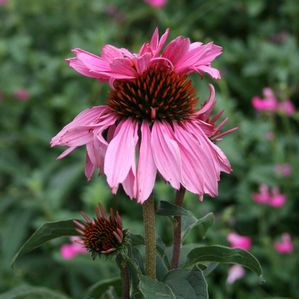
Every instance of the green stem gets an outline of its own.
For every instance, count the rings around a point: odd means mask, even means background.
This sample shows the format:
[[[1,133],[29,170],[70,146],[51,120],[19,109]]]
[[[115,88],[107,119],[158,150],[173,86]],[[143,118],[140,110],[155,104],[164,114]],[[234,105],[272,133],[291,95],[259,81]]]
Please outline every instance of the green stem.
[[[173,241],[173,248],[171,264],[171,269],[175,269],[178,268],[180,256],[181,244],[181,216],[175,216],[174,219]],[[175,202],[177,206],[181,207],[183,203],[185,192],[185,188],[182,187],[177,191],[176,196],[176,200]]]
[[[145,242],[145,252],[146,258],[145,262],[146,266],[146,273],[150,278],[155,279],[156,277],[156,249],[155,226],[155,206],[153,197],[150,197],[143,205],[144,230]]]
[[[130,284],[128,266],[127,268],[126,262],[122,256],[121,254],[118,254],[116,258],[116,261],[119,267],[121,273],[122,283],[122,298],[125,299],[130,299]]]

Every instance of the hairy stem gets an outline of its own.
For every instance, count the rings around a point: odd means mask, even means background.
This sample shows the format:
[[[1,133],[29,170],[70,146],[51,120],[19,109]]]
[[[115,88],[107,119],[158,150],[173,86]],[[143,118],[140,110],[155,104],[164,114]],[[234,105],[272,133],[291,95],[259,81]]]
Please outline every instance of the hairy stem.
[[[174,221],[173,240],[173,248],[171,264],[171,269],[175,269],[178,268],[179,261],[180,257],[181,243],[181,216],[174,216]],[[176,205],[180,207],[182,206],[185,193],[185,188],[182,187],[177,191],[176,196],[176,202],[175,200]]]
[[[126,264],[126,262],[123,258],[121,254],[118,254],[116,258],[117,263],[119,267],[121,273],[122,283],[122,298],[125,299],[130,299],[130,288],[129,273],[128,268]]]
[[[145,261],[146,269],[146,273],[150,278],[155,279],[156,277],[156,248],[155,225],[155,209],[154,200],[152,196],[143,204],[144,231],[145,243],[145,253],[146,257]]]

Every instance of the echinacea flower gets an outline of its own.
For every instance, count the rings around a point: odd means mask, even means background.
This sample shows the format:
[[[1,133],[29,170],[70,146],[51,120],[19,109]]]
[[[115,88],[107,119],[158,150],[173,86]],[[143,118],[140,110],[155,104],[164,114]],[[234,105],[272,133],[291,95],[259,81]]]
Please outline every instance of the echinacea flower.
[[[78,237],[70,237],[71,243],[68,243],[61,246],[60,251],[60,255],[61,255],[63,259],[68,260],[74,259],[77,255],[84,254],[88,253],[87,252],[86,248],[80,243],[81,239]]]
[[[52,146],[65,146],[69,147],[57,158],[63,158],[78,147],[83,145],[87,147],[85,173],[89,180],[96,169],[107,177],[107,182],[115,194],[121,184],[129,197],[142,204],[151,194],[155,183],[157,172],[174,188],[179,190],[181,186],[201,197],[205,192],[213,197],[217,195],[220,172],[231,173],[230,163],[220,148],[212,140],[219,140],[225,135],[236,129],[231,129],[225,132],[219,131],[226,122],[227,118],[219,124],[215,124],[223,111],[210,118],[211,113],[216,103],[214,87],[209,84],[210,94],[209,98],[198,111],[195,106],[198,100],[192,83],[188,75],[195,72],[201,75],[205,72],[217,80],[221,77],[219,71],[211,66],[211,62],[221,54],[222,48],[212,43],[204,44],[197,42],[191,43],[189,39],[181,36],[172,41],[162,50],[168,35],[169,29],[159,38],[158,30],[156,29],[149,43],[144,43],[138,53],[132,53],[126,49],[105,44],[100,57],[80,49],[72,50],[76,57],[67,60],[70,66],[83,75],[110,83],[111,89],[107,105],[93,107],[82,112],[70,123],[61,130],[51,141]]]
[[[121,218],[117,210],[115,213],[114,210],[110,208],[110,214],[108,218],[106,214],[102,205],[99,205],[99,208],[96,208],[96,216],[92,221],[83,211],[81,214],[85,221],[73,220],[74,223],[78,232],[81,236],[81,240],[80,243],[91,253],[93,258],[95,258],[97,254],[109,254],[115,252],[122,244],[124,240],[125,231],[122,230],[122,223]]]
[[[245,250],[249,250],[251,247],[252,242],[250,237],[240,235],[234,232],[230,232],[227,237],[228,242],[230,243],[230,247],[235,248],[239,248]]]
[[[152,7],[159,8],[160,8],[166,5],[167,1],[168,0],[144,0],[144,2],[152,6]]]
[[[285,233],[281,235],[281,240],[274,243],[274,247],[276,251],[282,254],[288,254],[293,252],[294,248],[294,247],[290,234],[286,233]]]
[[[241,278],[245,275],[245,268],[238,264],[231,266],[228,273],[227,282],[228,284],[232,284],[237,280]]]

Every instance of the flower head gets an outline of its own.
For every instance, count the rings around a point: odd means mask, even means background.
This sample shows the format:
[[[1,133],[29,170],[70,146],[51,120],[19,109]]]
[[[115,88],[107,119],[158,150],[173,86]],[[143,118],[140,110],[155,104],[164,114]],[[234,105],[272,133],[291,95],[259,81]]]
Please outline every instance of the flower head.
[[[77,255],[82,254],[86,254],[87,252],[86,248],[80,243],[81,239],[78,237],[70,237],[71,243],[68,243],[61,246],[60,251],[60,255],[66,260],[70,260],[76,257]]]
[[[246,236],[243,236],[238,234],[234,232],[230,232],[227,237],[227,239],[230,243],[230,246],[233,248],[239,248],[245,250],[249,250],[251,247],[252,242],[250,237]]]
[[[284,114],[288,116],[291,116],[295,114],[296,113],[296,109],[293,103],[288,99],[280,103],[278,107],[278,111],[279,111]]]
[[[95,258],[97,254],[109,254],[116,251],[120,247],[124,240],[124,232],[122,229],[122,222],[119,214],[116,210],[116,214],[111,208],[110,211],[110,215],[108,218],[101,204],[98,209],[96,207],[96,217],[92,220],[83,212],[81,212],[82,217],[86,220],[83,222],[76,220],[73,221],[76,227],[76,229],[81,235],[81,244],[91,253],[93,258]]]
[[[278,253],[285,254],[292,253],[294,249],[294,246],[291,237],[288,233],[284,233],[281,237],[281,240],[274,243],[274,247]]]
[[[162,50],[168,35],[169,29],[159,38],[158,30],[156,29],[149,43],[144,43],[137,54],[125,49],[105,44],[100,57],[79,49],[72,50],[76,57],[67,60],[70,66],[83,75],[109,82],[111,87],[107,105],[93,107],[82,112],[70,123],[61,130],[51,141],[52,146],[61,145],[69,148],[58,157],[63,158],[79,146],[86,145],[87,151],[85,173],[89,180],[96,169],[105,174],[109,185],[114,193],[122,186],[130,198],[142,203],[149,197],[153,189],[157,173],[174,188],[178,190],[182,186],[200,197],[205,193],[216,197],[221,172],[229,173],[231,169],[229,161],[221,150],[211,140],[219,140],[235,128],[221,133],[221,129],[228,119],[216,124],[223,111],[210,118],[211,113],[216,103],[214,87],[210,84],[210,98],[202,104],[199,110],[195,106],[198,100],[188,75],[194,72],[201,74],[206,72],[216,79],[220,78],[220,72],[211,66],[211,62],[221,53],[221,48],[212,43],[204,44],[197,42],[193,43],[187,38],[180,36],[172,41]]]

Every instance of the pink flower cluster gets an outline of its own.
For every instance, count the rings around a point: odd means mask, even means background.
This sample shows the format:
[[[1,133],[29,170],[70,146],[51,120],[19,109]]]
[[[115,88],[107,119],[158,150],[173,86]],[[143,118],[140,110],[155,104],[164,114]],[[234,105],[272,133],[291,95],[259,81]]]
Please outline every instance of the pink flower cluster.
[[[64,260],[70,260],[76,257],[77,255],[82,254],[87,254],[87,250],[86,249],[80,242],[81,242],[81,238],[79,237],[70,237],[71,243],[68,243],[61,246],[60,250],[60,254]]]
[[[144,0],[144,2],[152,6],[153,7],[157,8],[161,8],[166,5],[167,1],[168,0]]]
[[[280,192],[278,187],[273,187],[270,192],[270,190],[268,186],[264,184],[262,184],[259,189],[260,192],[258,193],[253,194],[252,198],[255,202],[268,205],[273,207],[275,208],[282,207],[285,203],[287,200],[287,196],[281,193]]]
[[[251,248],[252,242],[251,238],[247,236],[243,236],[238,234],[234,232],[230,232],[227,237],[228,242],[230,243],[230,247],[235,248],[239,248],[244,250],[248,250]]]
[[[282,102],[278,102],[277,98],[274,93],[272,89],[268,87],[267,87],[263,89],[263,92],[264,98],[259,98],[261,97],[256,96],[252,98],[252,105],[257,111],[262,112],[279,112],[284,114],[288,116],[291,116],[295,114],[296,110],[294,104],[288,99],[286,99]]]
[[[282,175],[286,177],[289,177],[291,175],[292,171],[292,170],[291,166],[287,163],[283,164],[279,164],[275,165],[275,172],[278,174]]]
[[[276,251],[282,254],[288,254],[294,251],[294,246],[291,237],[288,233],[283,233],[281,237],[281,240],[274,243],[274,247]]]

